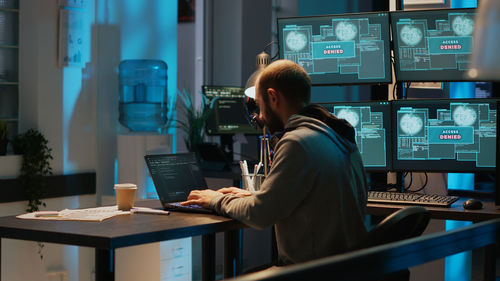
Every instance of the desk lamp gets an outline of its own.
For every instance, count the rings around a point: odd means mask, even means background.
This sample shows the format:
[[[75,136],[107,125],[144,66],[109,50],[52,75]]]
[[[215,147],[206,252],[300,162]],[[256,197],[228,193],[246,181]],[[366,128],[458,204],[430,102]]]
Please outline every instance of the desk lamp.
[[[251,98],[255,98],[255,86],[256,80],[258,76],[263,70],[268,65],[270,64],[270,56],[264,51],[263,51],[257,55],[256,60],[256,71],[252,73],[252,74],[249,78],[246,83],[245,90],[245,95]]]
[[[260,74],[270,63],[270,56],[264,51],[263,51],[257,55],[256,60],[256,71],[252,73],[252,74],[247,81],[245,88],[245,95],[251,99],[255,99],[255,84],[257,79]],[[264,167],[264,173],[267,177],[268,167],[268,156],[270,155],[269,148],[269,140],[266,135],[266,130],[263,126],[263,136],[261,140],[260,157],[260,163],[262,163]]]
[[[500,80],[500,57],[498,54],[498,49],[500,41],[500,1],[496,0],[483,0],[480,4],[478,13],[475,20],[474,39],[474,50],[472,56],[470,68],[467,74],[471,80],[494,81]]]

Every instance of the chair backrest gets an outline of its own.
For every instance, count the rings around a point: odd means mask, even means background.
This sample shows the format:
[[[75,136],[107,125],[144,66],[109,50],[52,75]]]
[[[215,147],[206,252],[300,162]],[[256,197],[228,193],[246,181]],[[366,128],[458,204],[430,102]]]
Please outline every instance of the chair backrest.
[[[430,212],[422,206],[412,206],[396,211],[387,217],[373,228],[368,234],[365,240],[359,245],[358,249],[370,247],[384,244],[398,241],[419,236],[421,235],[427,226],[430,219]]]

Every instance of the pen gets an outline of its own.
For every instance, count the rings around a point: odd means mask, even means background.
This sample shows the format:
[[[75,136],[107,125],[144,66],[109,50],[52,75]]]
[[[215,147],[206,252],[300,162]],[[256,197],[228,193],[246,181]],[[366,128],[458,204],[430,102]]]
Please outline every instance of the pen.
[[[35,218],[36,217],[60,217],[58,211],[38,211],[34,213]]]
[[[153,209],[137,208],[132,208],[131,211],[133,213],[151,214],[164,215],[169,215],[170,213],[169,211]]]

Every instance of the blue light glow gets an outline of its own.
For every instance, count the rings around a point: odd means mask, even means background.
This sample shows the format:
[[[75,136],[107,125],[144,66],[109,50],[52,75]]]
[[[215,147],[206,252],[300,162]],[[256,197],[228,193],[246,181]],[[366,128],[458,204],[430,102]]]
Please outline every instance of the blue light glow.
[[[471,272],[472,256],[470,251],[450,256],[445,258],[445,276],[444,280],[449,281],[471,281]],[[448,173],[448,189],[470,190],[474,190],[474,174],[468,173]],[[450,98],[475,98],[475,82],[457,82],[455,83],[450,83]],[[446,230],[450,230],[456,228],[463,227],[471,224],[471,222],[455,221],[446,220]],[[460,2],[470,2],[472,1],[464,0],[458,1],[454,0],[452,3],[452,7],[456,8],[461,7],[468,7],[466,6],[455,6]]]
[[[451,8],[476,8],[477,6],[477,0],[452,0],[451,3]]]

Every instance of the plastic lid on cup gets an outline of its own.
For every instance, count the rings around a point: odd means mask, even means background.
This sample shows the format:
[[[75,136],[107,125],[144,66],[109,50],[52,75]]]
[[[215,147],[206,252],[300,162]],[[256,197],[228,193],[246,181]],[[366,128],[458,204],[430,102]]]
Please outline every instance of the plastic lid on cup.
[[[115,184],[114,186],[114,189],[137,189],[137,185],[136,184],[128,183],[123,183],[119,184]]]

